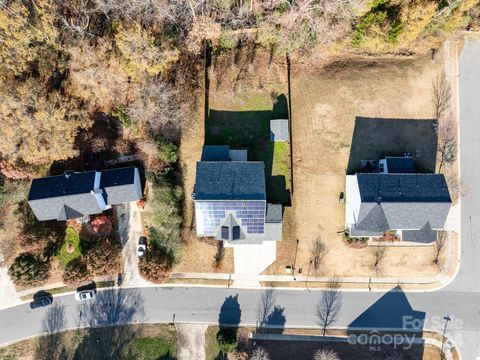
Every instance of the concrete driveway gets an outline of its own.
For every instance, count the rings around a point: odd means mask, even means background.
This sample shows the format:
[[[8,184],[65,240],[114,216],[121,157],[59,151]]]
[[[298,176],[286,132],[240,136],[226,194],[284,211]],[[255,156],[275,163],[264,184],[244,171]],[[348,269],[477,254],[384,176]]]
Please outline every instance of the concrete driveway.
[[[143,235],[143,226],[140,211],[134,202],[122,204],[116,206],[119,236],[122,245],[123,269],[123,277],[122,284],[125,286],[143,286],[151,283],[141,277],[138,270],[138,261],[137,248],[139,237]]]
[[[248,245],[234,245],[234,281],[233,286],[240,288],[257,287],[259,286],[258,275],[260,274],[276,260],[276,241],[266,241],[262,244]]]

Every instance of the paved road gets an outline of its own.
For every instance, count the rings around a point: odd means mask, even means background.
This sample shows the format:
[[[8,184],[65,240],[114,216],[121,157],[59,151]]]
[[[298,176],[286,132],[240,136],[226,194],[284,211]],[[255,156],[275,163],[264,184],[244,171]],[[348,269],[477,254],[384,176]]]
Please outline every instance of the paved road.
[[[442,290],[432,293],[404,293],[400,291],[384,293],[342,292],[342,308],[334,325],[353,328],[369,327],[384,328],[411,328],[423,324],[424,328],[442,331],[445,325],[444,316],[450,316],[447,333],[460,347],[464,359],[473,360],[480,356],[480,259],[478,255],[479,248],[477,236],[480,232],[480,188],[479,184],[480,173],[480,40],[468,40],[460,57],[460,87],[461,149],[462,179],[468,191],[462,202],[462,264],[460,272],[452,284]],[[56,307],[32,311],[26,304],[0,311],[0,343],[5,343],[38,334],[46,330],[53,331],[62,328],[132,322],[161,322],[172,321],[174,314],[176,322],[214,322],[255,324],[258,305],[264,292],[257,290],[245,290],[210,288],[141,288],[99,292],[98,299],[91,305],[78,305],[71,295],[55,298]],[[317,305],[323,292],[276,291],[274,303],[278,306],[270,318],[269,324],[280,326],[318,326]],[[52,316],[57,312],[66,316]],[[44,321],[48,317],[56,321]]]

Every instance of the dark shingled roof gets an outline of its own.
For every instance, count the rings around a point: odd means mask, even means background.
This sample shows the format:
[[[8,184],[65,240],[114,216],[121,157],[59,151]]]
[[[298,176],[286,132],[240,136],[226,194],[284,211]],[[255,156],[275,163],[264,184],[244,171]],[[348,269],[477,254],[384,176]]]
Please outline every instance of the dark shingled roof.
[[[387,166],[389,175],[390,174],[397,173],[415,173],[414,163],[412,157],[386,157]]]
[[[229,155],[229,146],[215,146],[210,145],[206,146],[203,146],[201,161],[228,161],[230,160]]]
[[[85,193],[89,193],[93,189],[95,176],[95,171],[89,171],[80,173],[72,172],[67,172],[63,175],[46,177],[44,178],[33,179],[30,190],[28,201],[54,197],[74,195]]]
[[[263,162],[203,162],[197,162],[195,193],[195,200],[266,200],[265,187],[265,166]]]
[[[387,174],[359,173],[357,176],[360,194],[362,202],[451,202],[451,200],[446,182],[443,174]]]
[[[357,222],[351,231],[351,236],[377,236],[389,229],[404,229],[413,230],[424,229],[427,223],[433,229],[439,229],[443,228],[451,206],[451,200],[443,174],[362,174],[356,174],[360,193],[361,201]]]
[[[118,168],[114,169],[104,170],[101,171],[100,188],[105,188],[109,187],[125,185],[134,183],[135,167],[131,166],[131,167]]]

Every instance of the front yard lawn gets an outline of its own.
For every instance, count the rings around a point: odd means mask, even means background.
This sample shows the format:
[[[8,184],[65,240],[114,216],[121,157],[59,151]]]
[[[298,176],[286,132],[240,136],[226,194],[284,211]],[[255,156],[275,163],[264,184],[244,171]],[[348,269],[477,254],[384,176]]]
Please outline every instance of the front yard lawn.
[[[74,229],[69,226],[66,230],[64,243],[60,249],[58,254],[56,257],[62,267],[66,266],[67,263],[76,258],[82,255],[82,250],[80,244],[80,238],[78,232]]]

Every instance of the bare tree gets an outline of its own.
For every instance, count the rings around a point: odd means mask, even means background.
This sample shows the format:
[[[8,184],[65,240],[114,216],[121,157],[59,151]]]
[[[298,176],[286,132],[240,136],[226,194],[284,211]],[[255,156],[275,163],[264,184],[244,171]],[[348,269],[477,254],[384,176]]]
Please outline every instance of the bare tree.
[[[54,303],[46,312],[44,317],[42,320],[42,330],[45,335],[39,338],[35,351],[35,358],[41,360],[52,360],[61,359],[65,357],[64,339],[64,335],[62,332],[66,325],[65,305],[59,305],[58,303]]]
[[[386,247],[384,246],[376,246],[372,248],[371,247],[371,252],[374,259],[373,263],[373,267],[375,271],[377,276],[380,271],[380,267],[386,253]]]
[[[322,327],[323,331],[323,335],[325,335],[328,327],[335,321],[341,308],[342,304],[342,295],[340,291],[340,281],[336,278],[331,278],[327,285],[327,289],[322,292],[321,298],[317,306],[317,315],[319,319],[319,322]]]
[[[444,116],[445,112],[448,108],[451,96],[451,90],[450,85],[443,72],[437,76],[433,82],[433,98],[432,98],[434,110],[435,119],[439,120]]]
[[[434,257],[433,262],[437,267],[441,267],[440,260],[440,256],[444,253],[446,245],[447,245],[447,232],[445,231],[438,231],[436,240],[434,244]]]
[[[457,149],[456,133],[450,121],[445,118],[444,124],[438,126],[437,132],[438,136],[438,142],[439,164],[439,168],[438,172],[442,172],[441,171],[444,165],[449,165],[455,162],[456,159]]]
[[[316,276],[320,270],[320,266],[322,261],[325,254],[326,246],[322,241],[319,236],[314,242],[312,246],[311,253],[311,258],[313,269]]]
[[[313,360],[340,360],[340,358],[337,353],[333,350],[329,349],[320,349],[315,353],[314,358]]]
[[[253,351],[251,356],[249,360],[269,360],[270,358],[268,352],[262,347],[256,347]]]
[[[257,332],[262,332],[263,326],[265,325],[269,315],[274,307],[276,297],[273,289],[266,289],[263,293],[257,308]]]

